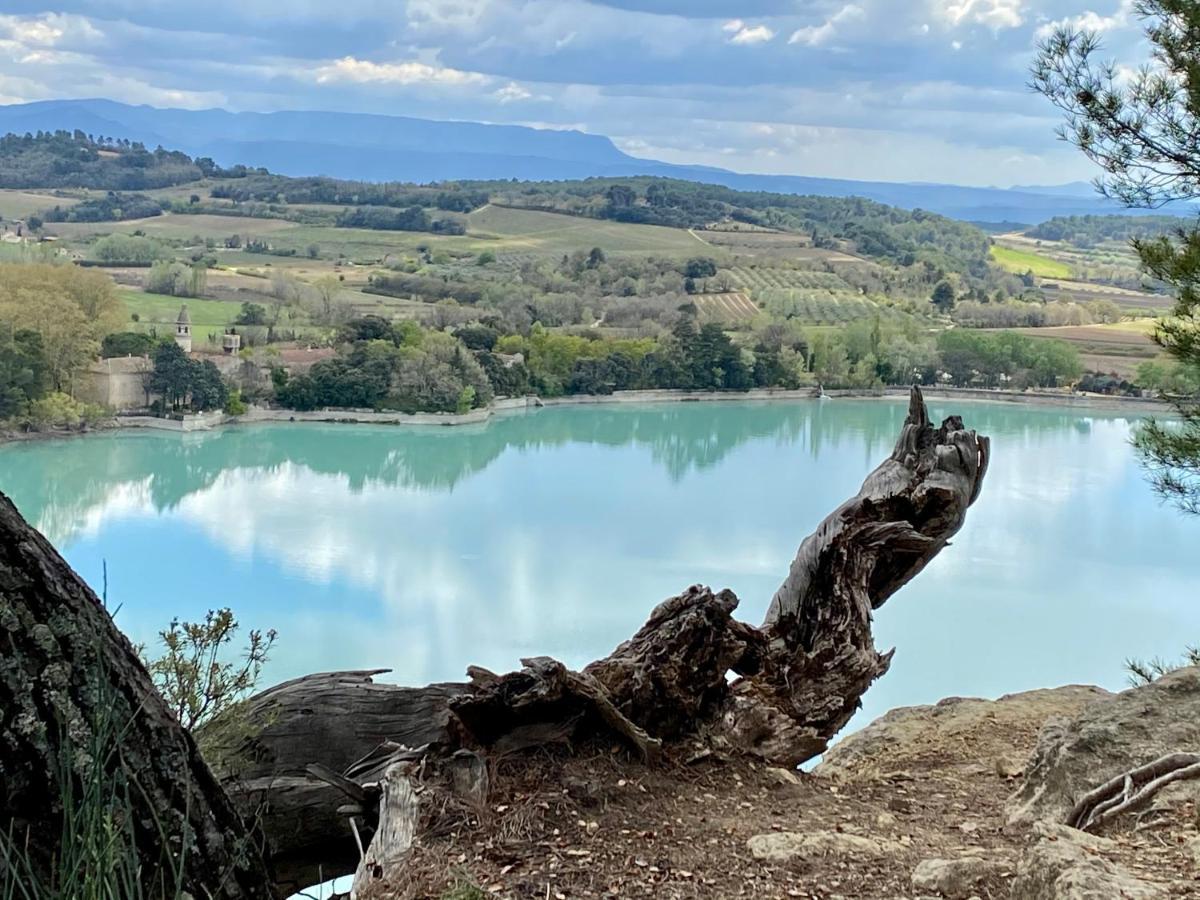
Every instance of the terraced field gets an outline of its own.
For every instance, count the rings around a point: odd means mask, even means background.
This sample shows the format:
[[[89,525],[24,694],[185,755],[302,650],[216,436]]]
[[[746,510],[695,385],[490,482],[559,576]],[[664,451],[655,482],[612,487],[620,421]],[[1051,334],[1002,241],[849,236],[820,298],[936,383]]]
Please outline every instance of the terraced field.
[[[898,309],[877,303],[856,293],[803,290],[795,289],[772,289],[759,292],[759,298],[765,310],[770,314],[812,325],[839,325],[877,316],[884,321],[905,321],[911,318],[908,314]]]
[[[706,322],[718,322],[734,325],[752,320],[761,310],[745,292],[728,292],[726,293],[698,294],[691,297],[700,312],[700,318]]]

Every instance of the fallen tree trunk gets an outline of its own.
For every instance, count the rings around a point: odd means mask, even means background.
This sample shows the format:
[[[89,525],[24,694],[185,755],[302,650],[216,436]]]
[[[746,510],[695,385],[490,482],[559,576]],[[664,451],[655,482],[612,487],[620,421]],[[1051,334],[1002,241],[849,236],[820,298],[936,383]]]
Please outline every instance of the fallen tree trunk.
[[[990,445],[952,416],[937,429],[930,423],[920,392],[914,388],[907,419],[893,454],[869,476],[860,491],[835,511],[804,541],[760,628],[733,618],[739,600],[730,592],[695,587],[659,605],[639,632],[608,656],[575,673],[548,658],[525,660],[523,670],[501,676],[472,667],[468,683],[405,688],[373,683],[374,672],[335,673],[298,679],[253,697],[240,714],[249,726],[206,735],[218,758],[221,783],[236,806],[259,821],[278,893],[286,893],[357,869],[356,892],[364,897],[394,878],[413,842],[450,828],[481,824],[492,763],[533,747],[572,747],[598,736],[617,741],[646,764],[667,756],[717,752],[752,754],[776,765],[791,766],[820,753],[854,713],[870,684],[886,671],[892,654],[876,651],[871,634],[872,612],[927,565],[961,527],[986,475]],[[221,808],[226,799],[215,784],[200,778],[207,801]],[[76,578],[59,559],[55,564],[65,580]]]
[[[297,774],[312,760],[341,772],[383,738],[400,747],[415,748],[426,764],[420,780],[428,807],[454,805],[462,796],[438,764],[465,748],[492,760],[535,746],[570,746],[596,734],[610,735],[644,761],[680,751],[689,756],[706,751],[750,753],[776,765],[793,766],[822,752],[858,708],[863,694],[887,668],[892,654],[876,651],[871,632],[872,612],[923,569],[963,525],[968,507],[977,499],[988,467],[989,443],[952,417],[936,428],[930,423],[920,392],[914,389],[907,418],[894,451],[866,480],[861,491],[832,513],[803,543],[761,627],[736,621],[737,596],[697,586],[659,605],[639,632],[608,656],[573,674],[551,659],[526,660],[521,671],[501,676],[472,667],[470,683],[414,689],[371,683],[368,673],[341,673],[298,680],[254,698],[255,737],[228,752],[251,759],[255,778]],[[345,800],[334,790],[322,822],[322,833],[335,834],[339,825],[333,806]],[[293,821],[282,793],[269,804],[281,821]],[[355,847],[349,826],[341,827],[343,856]],[[276,833],[272,844],[280,855],[291,842]],[[279,854],[274,865],[303,881]],[[368,810],[359,827],[369,834],[373,812]]]

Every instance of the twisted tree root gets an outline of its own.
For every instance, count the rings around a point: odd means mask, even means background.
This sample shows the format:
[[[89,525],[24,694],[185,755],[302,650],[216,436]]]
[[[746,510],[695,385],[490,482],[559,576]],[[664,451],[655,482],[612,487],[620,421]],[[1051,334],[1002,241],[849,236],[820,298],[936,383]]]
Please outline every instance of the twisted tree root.
[[[1200,778],[1200,754],[1188,753],[1168,754],[1155,761],[1120,774],[1086,794],[1076,805],[1066,819],[1066,825],[1085,831],[1095,832],[1122,815],[1143,808],[1163,789],[1174,782]]]

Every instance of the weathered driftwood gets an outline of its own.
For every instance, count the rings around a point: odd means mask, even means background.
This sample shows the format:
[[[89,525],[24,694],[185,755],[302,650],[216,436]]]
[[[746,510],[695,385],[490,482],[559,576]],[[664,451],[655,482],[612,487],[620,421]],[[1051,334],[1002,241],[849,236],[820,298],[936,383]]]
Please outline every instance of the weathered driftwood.
[[[527,659],[522,670],[502,676],[472,667],[469,682],[407,689],[372,682],[372,672],[334,673],[295,680],[252,698],[243,712],[251,735],[220,743],[221,782],[238,807],[258,818],[280,894],[357,870],[360,895],[394,876],[414,840],[478,816],[485,806],[490,761],[535,746],[576,744],[600,734],[623,744],[645,763],[679,750],[693,754],[698,744],[720,751],[753,754],[780,765],[794,765],[821,752],[854,713],[870,684],[887,670],[891,655],[874,649],[871,614],[927,564],[960,528],[986,474],[990,446],[954,416],[935,429],[917,389],[895,451],[866,481],[859,493],[833,512],[801,546],[762,626],[755,628],[732,618],[739,600],[730,592],[694,587],[658,606],[640,631],[607,657],[576,673],[548,658]]]

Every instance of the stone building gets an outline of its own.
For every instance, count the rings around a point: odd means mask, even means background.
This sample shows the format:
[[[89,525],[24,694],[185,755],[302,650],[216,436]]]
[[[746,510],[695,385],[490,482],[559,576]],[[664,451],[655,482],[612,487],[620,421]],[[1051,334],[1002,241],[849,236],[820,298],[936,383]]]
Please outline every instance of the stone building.
[[[87,377],[81,380],[77,392],[78,399],[86,402],[97,403],[117,411],[124,411],[143,408],[148,405],[150,398],[146,388],[146,376],[154,369],[149,357],[119,357],[98,360],[89,367]]]

